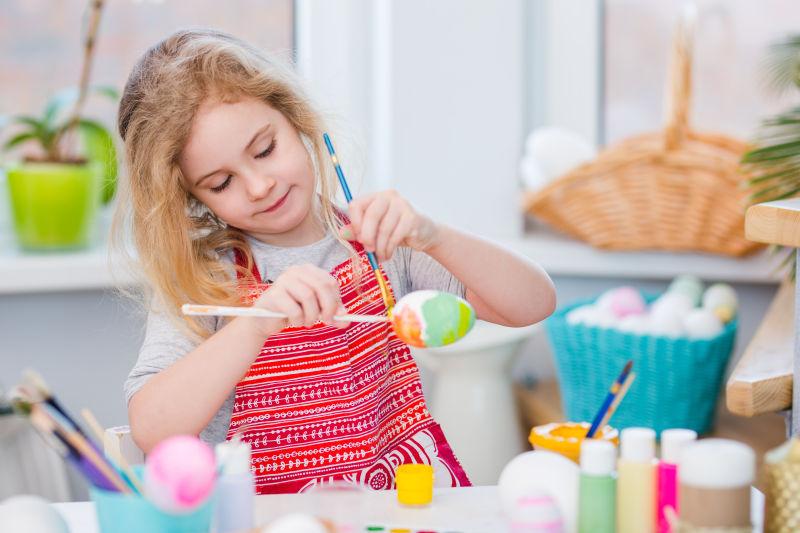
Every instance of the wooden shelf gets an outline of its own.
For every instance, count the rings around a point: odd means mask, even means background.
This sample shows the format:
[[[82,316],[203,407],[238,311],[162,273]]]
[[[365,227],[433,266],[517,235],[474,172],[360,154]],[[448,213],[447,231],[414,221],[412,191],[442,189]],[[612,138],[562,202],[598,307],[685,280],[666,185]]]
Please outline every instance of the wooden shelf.
[[[764,243],[782,245],[800,249],[800,198],[763,203],[752,206],[747,210],[745,223],[746,237],[751,240]]]
[[[764,413],[781,411],[790,408],[792,404],[792,389],[794,338],[794,309],[795,289],[793,283],[783,283],[779,289],[762,322],[731,375],[726,387],[726,401],[728,409],[735,414],[749,417]]]

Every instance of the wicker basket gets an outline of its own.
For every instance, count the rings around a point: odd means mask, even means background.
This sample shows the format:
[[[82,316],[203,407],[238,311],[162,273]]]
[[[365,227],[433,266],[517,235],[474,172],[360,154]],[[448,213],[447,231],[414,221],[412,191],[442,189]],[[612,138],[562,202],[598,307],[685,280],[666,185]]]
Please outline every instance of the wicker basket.
[[[687,23],[679,26],[675,36],[670,81],[671,104],[665,131],[630,138],[604,151],[594,160],[576,168],[539,191],[525,193],[524,210],[555,228],[599,248],[619,250],[657,249],[679,251],[702,251],[735,256],[745,255],[762,246],[744,239],[744,212],[746,193],[742,185],[747,178],[740,167],[740,160],[747,147],[746,143],[723,135],[693,132],[688,128],[691,76],[691,31]]]
[[[668,428],[688,428],[703,434],[712,427],[726,367],[734,347],[738,321],[729,322],[718,336],[706,339],[671,338],[662,336],[640,335],[584,324],[569,324],[566,317],[574,308],[593,303],[593,299],[575,302],[557,311],[545,323],[548,339],[554,355],[565,415],[572,421],[591,421],[612,383],[628,360],[632,360],[637,377],[609,424],[618,429],[637,426],[650,427],[658,433]],[[651,303],[656,297],[651,295],[646,299]]]

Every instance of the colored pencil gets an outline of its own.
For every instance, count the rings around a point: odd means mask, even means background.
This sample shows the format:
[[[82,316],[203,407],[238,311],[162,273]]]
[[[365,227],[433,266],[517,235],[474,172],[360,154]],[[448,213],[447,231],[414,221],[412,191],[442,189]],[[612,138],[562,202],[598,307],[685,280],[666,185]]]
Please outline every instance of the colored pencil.
[[[613,401],[615,397],[620,390],[632,367],[633,361],[628,361],[617,379],[613,382],[611,387],[605,398],[604,402],[594,418],[590,428],[585,438],[593,438],[595,433],[599,428],[600,423]]]
[[[375,275],[377,281],[385,304],[388,312],[390,312],[394,305],[394,300],[382,274],[376,257],[373,252],[366,252],[367,257]],[[352,195],[330,138],[327,133],[323,133],[323,138],[332,161],[340,184],[347,202],[350,203],[353,199]]]

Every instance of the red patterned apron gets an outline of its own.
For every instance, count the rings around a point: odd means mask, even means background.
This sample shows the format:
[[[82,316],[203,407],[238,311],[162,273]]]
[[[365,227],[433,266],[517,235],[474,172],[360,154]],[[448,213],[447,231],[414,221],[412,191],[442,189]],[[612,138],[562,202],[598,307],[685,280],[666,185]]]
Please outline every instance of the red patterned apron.
[[[418,369],[407,346],[399,340],[387,323],[352,323],[346,330],[318,323],[311,328],[291,327],[269,337],[248,372],[237,385],[228,439],[243,425],[242,438],[252,446],[252,465],[258,494],[299,492],[318,484],[341,481],[365,485],[377,490],[394,488],[395,467],[405,463],[421,463],[434,465],[436,486],[467,486],[471,484],[438,425],[428,411],[422,392]],[[361,245],[353,242],[361,260],[363,272],[359,288],[349,258],[330,272],[338,281],[343,303],[348,313],[382,314],[386,312],[377,282]],[[267,287],[254,265],[255,286],[244,287],[248,305]],[[243,264],[237,253],[237,264]]]

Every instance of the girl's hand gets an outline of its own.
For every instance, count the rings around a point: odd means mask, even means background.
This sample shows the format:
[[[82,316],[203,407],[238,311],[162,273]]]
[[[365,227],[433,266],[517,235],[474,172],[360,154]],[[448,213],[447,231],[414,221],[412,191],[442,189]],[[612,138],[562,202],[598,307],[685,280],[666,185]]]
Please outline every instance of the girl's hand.
[[[261,333],[267,337],[291,325],[310,327],[319,321],[341,328],[346,327],[349,323],[336,321],[332,317],[345,313],[337,281],[330,273],[310,264],[306,264],[287,268],[252,305],[281,313],[287,315],[288,319],[253,318]]]
[[[383,262],[391,258],[398,246],[406,246],[419,251],[425,251],[436,244],[439,234],[439,228],[431,219],[416,212],[406,199],[394,190],[375,193],[357,198],[350,202],[348,210],[351,222],[349,226],[342,227],[342,236],[347,239],[359,241],[368,252],[376,252],[379,261]]]

